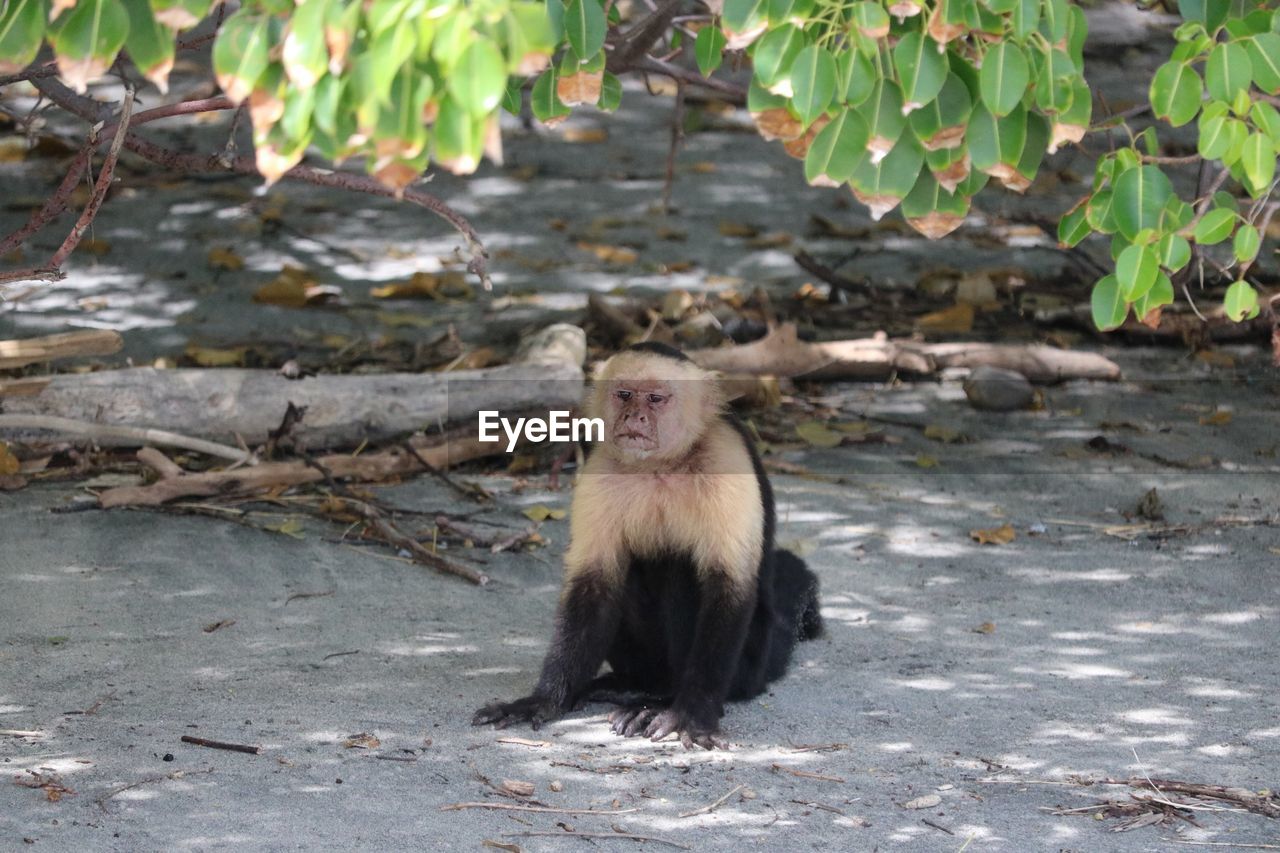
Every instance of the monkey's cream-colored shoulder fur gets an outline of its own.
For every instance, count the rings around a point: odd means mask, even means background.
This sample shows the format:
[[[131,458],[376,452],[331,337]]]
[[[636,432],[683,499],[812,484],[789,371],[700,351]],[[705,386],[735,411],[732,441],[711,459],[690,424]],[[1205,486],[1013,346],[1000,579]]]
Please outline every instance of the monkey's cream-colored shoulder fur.
[[[694,447],[688,460],[670,473],[629,471],[604,452],[593,453],[583,471],[573,497],[571,512],[571,540],[566,557],[566,576],[594,570],[620,583],[629,556],[654,556],[663,551],[688,551],[701,575],[720,573],[744,590],[753,589],[763,546],[764,509],[759,483],[743,440],[728,422],[718,419]]]

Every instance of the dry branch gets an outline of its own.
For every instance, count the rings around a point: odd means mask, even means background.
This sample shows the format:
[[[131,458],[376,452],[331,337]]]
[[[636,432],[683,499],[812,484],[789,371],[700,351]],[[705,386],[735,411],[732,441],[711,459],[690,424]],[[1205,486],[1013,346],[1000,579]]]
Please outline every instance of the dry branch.
[[[252,468],[194,473],[165,477],[150,485],[117,487],[98,493],[99,505],[103,508],[126,506],[157,506],[180,498],[241,495],[323,481],[327,471],[335,480],[378,481],[424,472],[421,458],[439,468],[505,451],[504,443],[482,443],[474,438],[461,438],[442,445],[415,448],[416,453],[409,453],[400,448],[357,456],[338,454],[317,457],[312,464],[305,460],[265,463]],[[163,475],[165,466],[151,466]],[[150,466],[149,457],[140,456],[141,461]]]
[[[931,376],[948,367],[973,367],[988,365],[1017,371],[1035,382],[1052,382],[1067,379],[1120,379],[1120,366],[1098,354],[1063,350],[1041,345],[998,345],[975,343],[929,344],[912,341],[896,341],[883,337],[811,343],[799,340],[794,324],[784,324],[759,341],[740,346],[692,350],[687,355],[704,368],[730,373],[826,379],[884,380],[895,375]]]
[[[123,345],[122,337],[118,332],[107,330],[86,330],[15,340],[0,340],[0,370],[20,368],[32,364],[68,357],[110,355],[120,351]]]

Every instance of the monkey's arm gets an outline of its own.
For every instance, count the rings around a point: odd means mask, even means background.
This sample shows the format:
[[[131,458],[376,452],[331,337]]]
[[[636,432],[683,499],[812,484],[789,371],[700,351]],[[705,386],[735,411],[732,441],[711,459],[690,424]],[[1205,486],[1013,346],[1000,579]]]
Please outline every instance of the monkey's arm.
[[[535,729],[544,723],[558,718],[571,709],[581,693],[600,668],[616,632],[620,613],[616,587],[601,572],[575,572],[569,577],[557,611],[555,632],[543,664],[541,675],[532,695],[510,702],[494,702],[480,709],[473,718],[473,725],[496,724],[499,729],[518,722],[530,722]]]

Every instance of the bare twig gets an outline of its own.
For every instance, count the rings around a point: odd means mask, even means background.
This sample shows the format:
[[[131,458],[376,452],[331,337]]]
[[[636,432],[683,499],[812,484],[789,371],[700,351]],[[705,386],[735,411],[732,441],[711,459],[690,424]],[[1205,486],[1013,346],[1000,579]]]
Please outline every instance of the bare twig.
[[[614,832],[553,831],[526,831],[515,833],[505,833],[503,837],[577,837],[589,839],[623,839],[641,842],[652,842],[664,844],[684,850],[694,849],[678,842],[658,837],[628,833]]]
[[[151,776],[131,783],[114,788],[98,797],[94,801],[103,811],[107,811],[107,801],[123,792],[149,784],[158,782],[182,779],[188,776],[208,774],[213,772],[213,768],[192,770],[180,770],[167,774]]]
[[[185,743],[210,748],[256,755],[261,753],[261,747],[235,743],[212,740],[190,735],[184,735],[179,739]]]
[[[840,783],[847,781],[844,778],[790,768],[774,762],[771,769],[775,772],[784,772],[799,778],[803,778]]]
[[[678,817],[685,818],[712,812],[722,805],[734,795],[744,788],[743,784],[739,784],[714,802],[706,806],[679,814]]]
[[[686,85],[684,81],[677,79],[675,84],[677,88],[673,110],[670,142],[666,162],[666,168],[662,196],[662,212],[668,215],[671,211],[671,196],[675,178],[676,164],[677,157],[684,138],[684,118]]]
[[[541,813],[604,815],[617,815],[633,813],[640,810],[636,808],[607,810],[587,808],[556,807],[524,805],[489,802],[460,802],[446,805],[440,807],[440,811],[451,811],[475,809],[484,809]]]
[[[248,461],[245,451],[221,444],[157,429],[97,424],[54,416],[0,413],[0,429],[37,429],[77,435],[92,439],[110,438],[136,440],[139,444],[150,443],[182,448],[220,458],[238,461]]]

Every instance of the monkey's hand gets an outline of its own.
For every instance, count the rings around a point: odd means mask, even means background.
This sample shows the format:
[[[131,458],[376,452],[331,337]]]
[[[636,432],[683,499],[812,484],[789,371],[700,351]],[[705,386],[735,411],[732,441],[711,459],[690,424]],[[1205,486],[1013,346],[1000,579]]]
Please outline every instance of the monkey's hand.
[[[646,706],[623,706],[610,713],[611,731],[623,736],[645,736],[656,742],[675,732],[686,749],[691,749],[696,745],[709,750],[717,748],[728,749],[728,743],[721,735],[714,717],[699,715],[673,707],[664,708],[654,708]]]
[[[477,726],[493,723],[500,730],[513,724],[528,722],[534,730],[539,729],[542,724],[555,720],[562,716],[565,710],[552,699],[535,694],[509,702],[496,702],[485,706],[476,712],[471,724]]]

